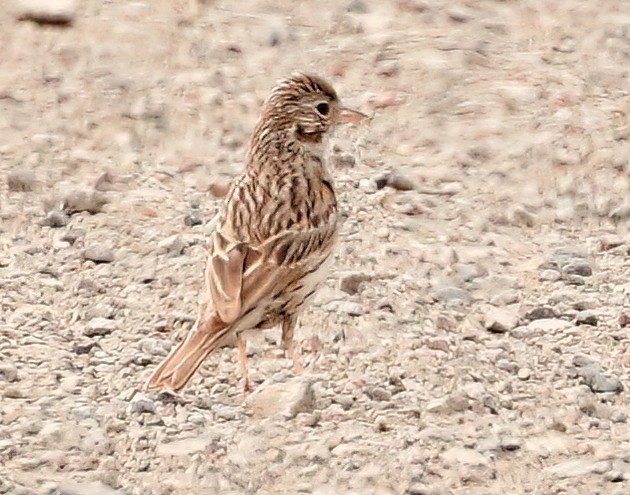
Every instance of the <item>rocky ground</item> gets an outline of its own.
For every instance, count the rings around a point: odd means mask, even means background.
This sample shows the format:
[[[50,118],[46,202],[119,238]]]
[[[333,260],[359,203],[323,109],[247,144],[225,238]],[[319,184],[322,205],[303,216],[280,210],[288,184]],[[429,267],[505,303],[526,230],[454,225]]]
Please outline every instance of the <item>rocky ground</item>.
[[[368,0],[305,2],[176,2],[48,1],[15,1],[0,17],[0,493],[20,495],[313,494],[630,494],[630,164],[630,2]],[[156,364],[192,325],[201,293],[207,226],[231,178],[238,174],[260,104],[276,80],[299,67],[328,75],[346,103],[375,115],[368,125],[338,131],[330,156],[345,217],[335,270],[302,321],[298,336],[306,374],[295,378],[277,345],[279,330],[266,331],[249,343],[250,369],[258,389],[244,398],[234,349],[216,353],[178,399],[143,394],[140,388]]]

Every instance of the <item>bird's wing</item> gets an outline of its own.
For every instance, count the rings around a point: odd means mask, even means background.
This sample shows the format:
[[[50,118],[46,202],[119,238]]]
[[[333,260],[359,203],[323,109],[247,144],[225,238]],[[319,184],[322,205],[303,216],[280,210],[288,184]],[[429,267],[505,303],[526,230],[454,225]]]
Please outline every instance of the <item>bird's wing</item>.
[[[334,241],[336,218],[331,217],[329,222],[316,228],[296,229],[285,230],[271,237],[260,244],[231,241],[217,228],[213,234],[207,273],[213,307],[223,322],[230,324],[255,307],[266,297],[280,293],[286,286],[308,271],[316,269],[329,255]]]

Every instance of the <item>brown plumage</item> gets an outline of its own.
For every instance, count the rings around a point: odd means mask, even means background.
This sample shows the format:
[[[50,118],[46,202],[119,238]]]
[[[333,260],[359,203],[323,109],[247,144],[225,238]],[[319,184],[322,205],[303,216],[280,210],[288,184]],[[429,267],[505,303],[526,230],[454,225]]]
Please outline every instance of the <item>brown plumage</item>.
[[[284,346],[296,369],[301,368],[293,352],[293,332],[302,307],[326,276],[337,233],[337,204],[331,178],[324,162],[323,153],[326,133],[338,123],[359,122],[365,115],[342,107],[334,90],[327,82],[317,76],[295,73],[277,85],[264,104],[261,115],[250,142],[246,170],[235,182],[227,196],[209,241],[209,257],[206,273],[208,301],[201,309],[198,320],[185,339],[161,364],[148,381],[147,388],[151,390],[177,390],[183,388],[207,356],[216,349],[232,342],[236,338],[245,388],[249,388],[243,331],[281,325]]]

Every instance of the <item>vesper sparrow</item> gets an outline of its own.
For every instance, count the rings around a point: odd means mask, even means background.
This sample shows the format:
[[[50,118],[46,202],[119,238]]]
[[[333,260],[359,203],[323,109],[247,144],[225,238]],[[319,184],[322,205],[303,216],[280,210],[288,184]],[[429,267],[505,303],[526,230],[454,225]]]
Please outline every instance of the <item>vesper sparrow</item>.
[[[207,356],[216,349],[237,341],[245,389],[249,390],[244,332],[281,325],[284,349],[298,371],[301,367],[294,353],[293,336],[298,316],[303,306],[327,275],[338,228],[337,204],[331,176],[324,162],[325,137],[336,124],[360,122],[366,115],[342,106],[332,86],[320,77],[296,72],[276,85],[266,101],[249,146],[246,170],[233,184],[220,212],[208,245],[209,257],[206,273],[208,302],[200,308],[199,318],[183,342],[168,355],[146,383],[149,390],[178,390],[184,387]]]

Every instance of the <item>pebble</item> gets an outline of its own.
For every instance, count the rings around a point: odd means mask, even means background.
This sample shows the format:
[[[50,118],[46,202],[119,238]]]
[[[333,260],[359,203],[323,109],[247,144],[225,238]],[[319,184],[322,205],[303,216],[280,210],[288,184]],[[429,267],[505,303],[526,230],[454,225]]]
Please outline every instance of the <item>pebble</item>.
[[[568,478],[581,477],[589,474],[592,472],[595,462],[591,459],[574,459],[555,464],[544,469],[544,471],[553,475],[558,478]]]
[[[348,301],[335,300],[328,303],[324,306],[325,310],[333,313],[337,313],[346,314],[350,316],[357,317],[363,315],[364,311],[362,305],[356,302]]]
[[[339,280],[339,288],[344,292],[350,295],[356,295],[360,290],[361,284],[366,281],[370,279],[370,277],[362,273],[356,272],[358,273],[351,273],[346,275],[342,275]]]
[[[184,224],[191,227],[193,226],[202,225],[203,221],[199,212],[194,211],[188,214],[184,217]]]
[[[536,223],[537,219],[536,215],[530,212],[521,206],[516,206],[512,212],[512,224],[518,226],[533,227]]]
[[[122,492],[100,482],[84,482],[80,483],[70,482],[62,482],[58,487],[55,493],[58,495],[124,495]]]
[[[392,393],[384,388],[378,387],[367,387],[365,390],[366,395],[372,399],[378,401],[388,401],[392,398]]]
[[[363,178],[359,180],[358,187],[361,191],[367,194],[373,194],[377,192],[378,188],[375,180],[368,178]]]
[[[95,317],[88,322],[83,332],[84,335],[88,337],[102,336],[111,334],[117,327],[117,325],[115,321],[111,319],[99,317]]]
[[[592,275],[592,269],[589,263],[584,260],[578,260],[568,264],[563,267],[563,273],[565,276],[572,275],[577,275],[583,277],[588,277]]]
[[[455,302],[459,301],[464,302],[470,302],[472,299],[470,293],[463,289],[456,287],[446,287],[439,290],[436,295],[438,300],[444,302]]]
[[[35,188],[36,180],[36,176],[32,171],[28,170],[18,170],[9,173],[6,178],[9,191],[14,192],[27,192],[31,191]]]
[[[597,326],[598,322],[598,318],[594,313],[589,310],[584,310],[578,312],[575,317],[576,324],[580,325],[584,325]]]
[[[618,222],[630,218],[630,204],[626,204],[628,205],[623,205],[618,207],[614,209],[610,212],[609,216],[613,221]]]
[[[130,412],[133,414],[149,413],[153,414],[156,410],[155,401],[146,395],[141,393],[136,393],[131,401],[130,408]]]
[[[94,190],[77,189],[66,192],[62,200],[63,210],[69,215],[85,211],[91,214],[96,214],[101,212],[104,206],[108,201],[106,196],[102,193]]]
[[[486,310],[484,317],[484,324],[486,329],[494,333],[505,333],[515,328],[518,323],[518,316],[515,312],[502,308],[491,307]]]
[[[392,188],[401,191],[409,191],[413,190],[417,188],[417,184],[415,180],[410,176],[410,172],[406,170],[396,169],[387,175],[387,185]]]
[[[45,217],[40,224],[43,226],[47,226],[53,228],[58,228],[66,226],[69,222],[70,218],[65,211],[61,210],[52,210],[47,213]]]
[[[0,363],[0,378],[8,383],[12,383],[18,381],[18,371],[15,365],[9,362],[5,361]]]
[[[110,263],[114,261],[114,251],[110,248],[104,245],[98,244],[87,247],[84,251],[83,254],[84,259],[92,261],[96,263]]]
[[[306,379],[301,377],[297,377],[285,382],[268,384],[264,383],[257,388],[252,394],[248,396],[245,402],[246,408],[251,412],[253,416],[259,418],[280,415],[287,419],[293,418],[299,413],[308,413],[313,412],[315,405],[315,398],[312,383]]]
[[[158,244],[158,252],[165,253],[169,254],[173,256],[178,256],[182,254],[185,247],[185,243],[180,235],[173,235],[161,240]]]
[[[193,454],[206,451],[217,439],[217,434],[210,433],[199,436],[165,442],[158,444],[155,453],[161,457],[189,457]]]
[[[339,169],[347,169],[355,167],[356,163],[356,159],[352,154],[346,153],[336,153],[331,156],[331,162],[333,167]]]
[[[545,269],[540,272],[539,279],[542,281],[547,281],[554,282],[559,280],[563,277],[559,271],[550,269]]]

